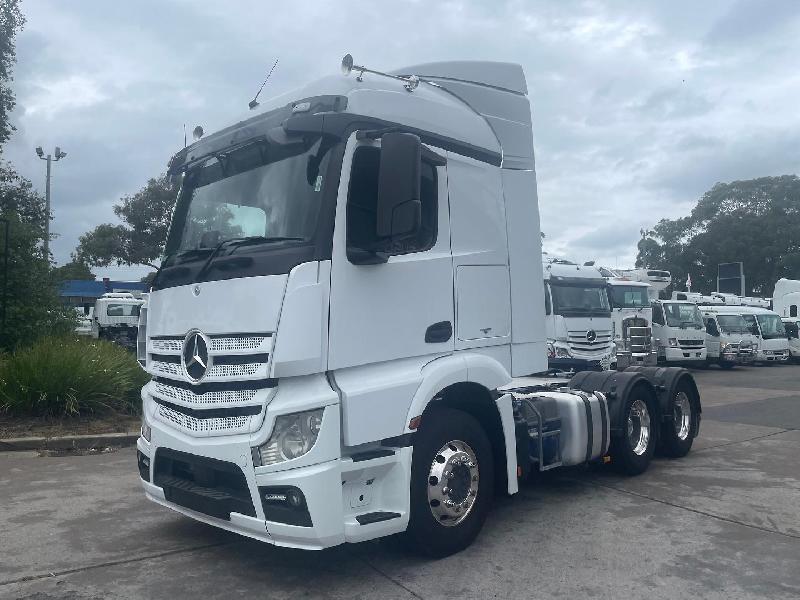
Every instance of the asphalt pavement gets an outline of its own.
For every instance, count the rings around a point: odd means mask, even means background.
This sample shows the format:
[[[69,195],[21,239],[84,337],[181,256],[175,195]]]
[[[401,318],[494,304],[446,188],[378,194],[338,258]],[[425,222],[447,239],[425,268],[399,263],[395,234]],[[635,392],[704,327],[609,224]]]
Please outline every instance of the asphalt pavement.
[[[800,591],[800,366],[743,367],[729,372],[712,369],[696,371],[704,406],[703,428],[691,454],[682,460],[657,459],[642,477],[623,478],[604,468],[579,468],[550,473],[523,485],[520,495],[498,499],[476,544],[458,555],[436,561],[410,556],[390,541],[375,541],[312,553],[277,548],[214,529],[146,501],[139,485],[134,448],[90,456],[41,457],[29,452],[0,452],[0,598],[87,600],[127,598],[416,598],[799,598]]]

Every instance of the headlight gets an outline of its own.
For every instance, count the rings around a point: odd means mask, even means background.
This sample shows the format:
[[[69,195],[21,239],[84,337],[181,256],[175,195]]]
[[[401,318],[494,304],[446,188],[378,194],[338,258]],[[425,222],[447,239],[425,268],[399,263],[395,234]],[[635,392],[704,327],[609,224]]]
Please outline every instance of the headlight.
[[[722,343],[720,347],[720,351],[724,352],[729,349],[729,344],[727,343]]]
[[[149,443],[151,440],[151,428],[143,415],[142,419],[141,430],[141,437],[145,439]]]
[[[678,347],[678,343],[676,338],[669,338],[668,341],[668,345],[671,347]]]
[[[572,357],[568,348],[561,347],[557,347],[556,350],[556,357],[559,358],[567,358]]]
[[[266,443],[258,447],[252,447],[252,454],[254,466],[264,466],[278,463],[297,458],[309,452],[315,444],[321,427],[324,408],[314,410],[278,416],[275,421],[272,433]]]
[[[555,351],[554,347],[552,343],[548,342],[547,345],[547,352],[548,358],[554,358],[555,356]]]

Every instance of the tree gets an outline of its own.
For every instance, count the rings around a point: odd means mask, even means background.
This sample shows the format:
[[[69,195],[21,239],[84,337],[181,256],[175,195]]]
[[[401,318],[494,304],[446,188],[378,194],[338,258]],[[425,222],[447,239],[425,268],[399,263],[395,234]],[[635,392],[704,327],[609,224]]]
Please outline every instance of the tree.
[[[638,246],[637,267],[663,268],[671,271],[675,288],[682,289],[687,276],[691,275],[694,291],[710,292],[716,289],[717,264],[728,262],[743,262],[748,293],[770,295],[777,279],[781,277],[800,279],[800,179],[795,174],[726,183],[718,183],[702,197],[689,216],[673,220],[663,219],[651,230],[643,231]]]
[[[171,215],[176,201],[177,189],[165,174],[148,181],[144,188],[132,196],[126,196],[121,199],[121,203],[114,207],[115,214],[124,222],[120,225],[102,224],[81,236],[77,250],[77,260],[93,266],[105,267],[113,263],[120,265],[142,265],[158,268],[153,262],[161,256],[167,236]]]
[[[25,20],[19,9],[18,0],[0,0],[0,155],[2,151],[2,145],[7,141],[14,129],[9,120],[9,116],[15,105],[15,98],[9,84],[12,79],[12,69],[16,58],[14,41],[16,33],[23,28]]]
[[[42,243],[44,238],[46,213],[44,200],[35,192],[30,181],[23,178],[6,165],[0,163],[0,218],[9,220],[8,288],[5,297],[6,322],[0,343],[0,349],[10,350],[21,344],[33,341],[43,333],[66,333],[74,328],[75,316],[60,304],[56,287],[51,276],[49,262],[43,251]],[[4,228],[0,228],[0,248],[4,247]]]
[[[96,276],[92,273],[90,268],[87,264],[80,261],[73,255],[70,262],[58,267],[52,269],[51,274],[53,281],[59,285],[65,281],[70,280],[95,280]]]

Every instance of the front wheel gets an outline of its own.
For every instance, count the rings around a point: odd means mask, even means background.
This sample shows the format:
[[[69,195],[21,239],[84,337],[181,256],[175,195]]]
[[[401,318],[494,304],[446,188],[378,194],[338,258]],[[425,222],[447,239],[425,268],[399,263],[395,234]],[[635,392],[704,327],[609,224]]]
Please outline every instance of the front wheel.
[[[634,391],[626,401],[623,413],[623,433],[612,440],[610,451],[612,462],[616,469],[627,475],[637,475],[642,473],[647,469],[654,454],[656,444],[655,417],[651,411],[652,403],[648,402],[650,396],[641,388]]]
[[[678,385],[674,396],[671,400],[669,411],[671,418],[662,423],[660,442],[660,450],[663,455],[674,458],[678,458],[687,455],[692,446],[697,426],[698,415],[692,400],[694,393],[690,385],[682,380]]]
[[[405,542],[412,550],[434,557],[443,557],[460,551],[470,545],[480,531],[490,508],[494,486],[493,459],[490,442],[479,423],[469,414],[454,409],[433,407],[424,415],[415,441],[412,462],[410,498],[411,510],[408,528],[405,534]]]

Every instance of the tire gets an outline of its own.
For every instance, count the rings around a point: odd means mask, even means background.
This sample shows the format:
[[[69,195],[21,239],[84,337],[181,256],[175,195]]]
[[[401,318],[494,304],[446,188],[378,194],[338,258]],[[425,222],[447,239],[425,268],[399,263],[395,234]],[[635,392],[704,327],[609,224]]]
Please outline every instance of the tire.
[[[481,529],[491,506],[494,488],[494,465],[490,442],[477,420],[465,412],[443,407],[431,407],[424,415],[414,443],[410,487],[410,521],[404,537],[405,546],[414,552],[434,557],[444,557],[463,550],[474,541]],[[441,486],[448,472],[454,488],[447,494],[440,493],[449,486]],[[436,498],[445,498],[457,504],[449,507]]]
[[[734,368],[736,364],[736,363],[724,361],[721,361],[719,364],[720,368],[724,370],[729,370]]]
[[[653,409],[655,403],[649,391],[644,386],[636,386],[629,395],[623,408],[622,426],[624,430],[622,434],[613,438],[610,449],[611,461],[616,470],[627,475],[639,475],[647,469],[654,454],[657,442],[657,414]]]
[[[694,435],[697,430],[697,420],[698,416],[694,399],[694,391],[688,382],[681,380],[678,385],[668,407],[669,413],[672,417],[668,420],[662,422],[659,443],[660,454],[672,458],[679,458],[687,455],[693,446]]]

